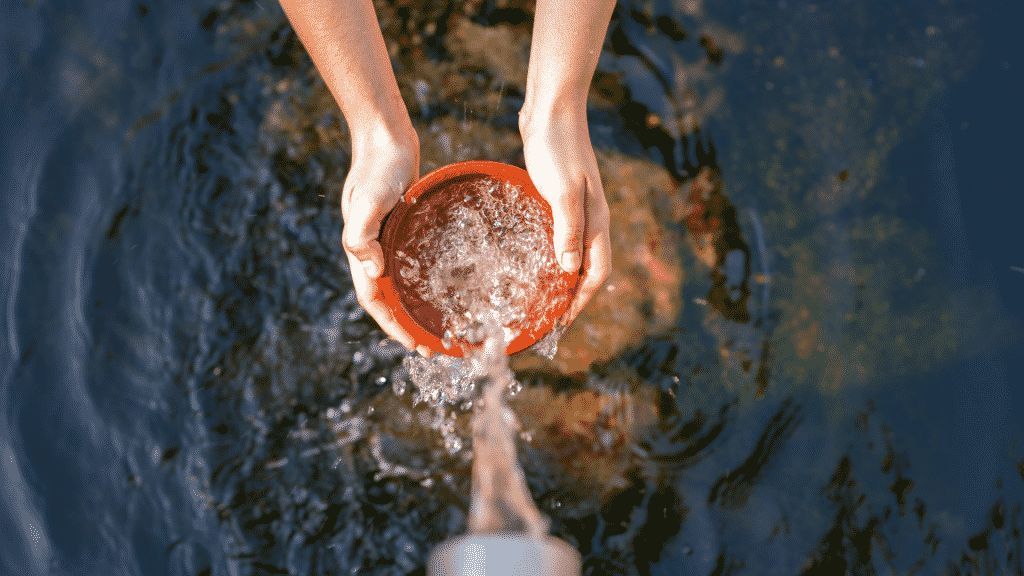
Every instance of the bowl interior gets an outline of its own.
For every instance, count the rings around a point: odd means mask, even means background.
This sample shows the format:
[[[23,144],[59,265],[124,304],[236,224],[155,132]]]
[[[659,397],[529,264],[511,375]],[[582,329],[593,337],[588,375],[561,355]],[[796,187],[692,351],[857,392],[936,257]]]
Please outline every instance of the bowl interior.
[[[519,286],[518,281],[527,282],[527,278],[510,278],[508,292],[524,295],[516,301],[517,309],[525,311],[525,317],[504,324],[512,338],[506,350],[510,354],[528,347],[545,335],[567,308],[575,291],[579,275],[564,272],[554,259],[551,207],[538,193],[524,170],[498,162],[472,161],[446,166],[429,174],[414,184],[388,216],[382,227],[381,240],[385,258],[385,272],[379,284],[396,318],[415,338],[437,352],[461,357],[471,345],[457,336],[449,339],[450,349],[444,346],[446,319],[444,312],[423,295],[422,287],[440,274],[439,247],[421,239],[439,237],[439,231],[458,229],[468,210],[496,201],[511,212],[512,219],[543,230],[542,250],[547,252],[533,282]],[[465,268],[453,267],[449,256],[443,279],[448,285],[459,285],[458,274],[474,273],[474,264],[468,263]],[[501,244],[513,235],[508,229],[495,226],[487,229],[484,237],[489,244]],[[463,313],[460,308],[448,314]]]

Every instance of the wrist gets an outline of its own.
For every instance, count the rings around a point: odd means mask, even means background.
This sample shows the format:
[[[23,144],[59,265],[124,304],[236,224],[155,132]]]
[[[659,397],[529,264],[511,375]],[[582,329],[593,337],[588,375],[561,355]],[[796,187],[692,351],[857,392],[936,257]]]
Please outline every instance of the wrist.
[[[580,95],[576,94],[553,98],[532,98],[528,95],[519,114],[519,124],[520,132],[524,142],[535,136],[555,126],[563,126],[581,123],[586,126],[586,94]]]
[[[418,159],[419,151],[419,139],[408,115],[403,108],[397,119],[393,117],[389,118],[380,117],[373,119],[362,119],[349,125],[353,159],[366,155],[371,156],[381,150],[399,150],[414,154]]]

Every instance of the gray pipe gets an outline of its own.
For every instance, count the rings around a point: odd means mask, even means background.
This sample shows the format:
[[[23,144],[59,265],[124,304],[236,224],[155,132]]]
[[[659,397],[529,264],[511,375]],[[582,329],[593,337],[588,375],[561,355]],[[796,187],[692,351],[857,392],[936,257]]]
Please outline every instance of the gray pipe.
[[[444,541],[433,550],[428,561],[428,576],[579,576],[581,571],[581,558],[579,553],[566,542],[550,535],[537,538],[525,533],[468,534]]]

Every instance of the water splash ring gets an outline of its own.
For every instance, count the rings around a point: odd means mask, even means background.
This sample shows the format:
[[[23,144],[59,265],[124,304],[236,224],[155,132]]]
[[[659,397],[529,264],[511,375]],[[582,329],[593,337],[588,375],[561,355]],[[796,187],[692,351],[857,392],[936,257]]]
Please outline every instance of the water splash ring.
[[[413,184],[383,222],[379,239],[384,253],[385,269],[377,283],[385,302],[397,321],[420,343],[437,352],[461,358],[472,346],[464,340],[452,339],[450,349],[444,346],[443,312],[419,295],[410,282],[401,273],[400,254],[418,261],[429,262],[430,257],[417,250],[417,240],[424,232],[442,225],[454,205],[472,197],[473,185],[479,181],[495,181],[509,184],[525,195],[524,203],[535,201],[546,216],[543,226],[551,254],[549,265],[542,269],[538,282],[538,298],[526,304],[526,317],[521,321],[507,324],[505,328],[516,334],[507,347],[507,355],[527,348],[547,334],[568,307],[579,283],[580,275],[567,273],[560,268],[554,258],[553,235],[550,206],[539,194],[525,170],[507,164],[490,161],[466,161],[444,166],[428,174]]]

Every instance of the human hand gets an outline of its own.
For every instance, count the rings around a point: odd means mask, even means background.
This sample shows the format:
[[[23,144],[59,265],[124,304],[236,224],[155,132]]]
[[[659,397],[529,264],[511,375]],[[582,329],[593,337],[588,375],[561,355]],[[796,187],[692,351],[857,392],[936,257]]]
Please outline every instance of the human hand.
[[[524,143],[524,157],[528,173],[541,196],[550,204],[552,210],[555,254],[564,271],[576,274],[583,266],[583,274],[575,295],[561,321],[564,326],[571,324],[608,277],[610,270],[610,215],[587,126],[585,108],[566,107],[543,114],[523,113],[520,118],[520,127]]]
[[[415,133],[397,139],[384,131],[380,131],[363,142],[353,142],[353,158],[352,165],[343,187],[341,206],[344,222],[343,243],[358,301],[388,335],[410,350],[416,349],[426,358],[432,354],[426,346],[416,344],[414,337],[401,326],[383,300],[383,295],[376,282],[384,271],[384,256],[378,238],[383,218],[391,211],[411,184],[419,177],[419,145]]]

